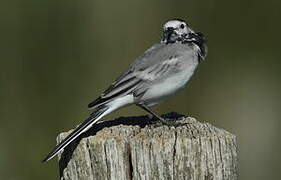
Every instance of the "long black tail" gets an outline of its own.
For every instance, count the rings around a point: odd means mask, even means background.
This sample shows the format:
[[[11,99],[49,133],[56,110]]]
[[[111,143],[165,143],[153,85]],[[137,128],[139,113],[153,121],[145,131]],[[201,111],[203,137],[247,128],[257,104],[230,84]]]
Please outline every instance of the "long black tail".
[[[94,112],[81,124],[72,132],[60,143],[41,161],[44,162],[45,162],[51,159],[55,156],[62,150],[70,143],[74,140],[81,134],[87,130],[101,118],[107,114],[105,113],[108,109],[108,107],[104,106],[98,109]]]

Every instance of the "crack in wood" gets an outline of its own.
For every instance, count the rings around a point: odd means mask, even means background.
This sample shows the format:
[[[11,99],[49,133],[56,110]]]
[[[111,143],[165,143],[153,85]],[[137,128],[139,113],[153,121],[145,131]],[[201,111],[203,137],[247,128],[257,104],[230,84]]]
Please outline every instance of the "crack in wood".
[[[180,179],[201,180],[235,180],[238,178],[236,137],[228,132],[224,130],[217,128],[208,123],[201,123],[190,117],[182,118],[176,122],[182,123],[182,126],[172,127],[168,127],[165,125],[154,125],[147,121],[148,118],[142,117],[130,117],[128,118],[123,118],[115,120],[112,126],[98,127],[99,131],[95,131],[84,136],[78,145],[68,148],[60,155],[60,164],[61,180],[80,179],[89,179],[98,180],[102,179],[121,180],[132,179],[136,180],[141,179],[172,179],[176,180]],[[61,141],[69,132],[60,134],[57,141]],[[138,121],[132,121],[133,118]]]

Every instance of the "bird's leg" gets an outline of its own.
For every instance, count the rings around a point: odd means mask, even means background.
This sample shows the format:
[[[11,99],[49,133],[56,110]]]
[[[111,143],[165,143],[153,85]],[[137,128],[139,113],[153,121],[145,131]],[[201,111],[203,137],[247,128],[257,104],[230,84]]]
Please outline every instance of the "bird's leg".
[[[150,108],[143,104],[138,104],[136,105],[140,107],[149,113],[153,116],[155,117],[164,124],[167,125],[172,125],[170,124],[172,123],[167,120],[163,118],[151,110]]]

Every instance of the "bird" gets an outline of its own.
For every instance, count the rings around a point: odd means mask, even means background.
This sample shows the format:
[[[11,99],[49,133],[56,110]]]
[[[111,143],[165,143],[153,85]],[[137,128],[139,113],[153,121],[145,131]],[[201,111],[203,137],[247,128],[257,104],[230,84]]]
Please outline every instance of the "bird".
[[[169,124],[167,120],[163,118],[152,110],[151,107],[162,102],[186,86],[197,69],[200,62],[204,61],[207,54],[207,49],[205,36],[200,32],[196,32],[182,19],[177,18],[175,19],[171,19],[164,23],[162,30],[162,37],[160,42],[154,44],[133,62],[97,99],[88,104],[88,108],[93,111],[88,118],[79,125],[43,159],[43,162],[49,161],[60,152],[68,145],[83,133],[96,124],[105,116],[114,111],[120,108],[131,105],[135,105],[146,111],[164,124]]]

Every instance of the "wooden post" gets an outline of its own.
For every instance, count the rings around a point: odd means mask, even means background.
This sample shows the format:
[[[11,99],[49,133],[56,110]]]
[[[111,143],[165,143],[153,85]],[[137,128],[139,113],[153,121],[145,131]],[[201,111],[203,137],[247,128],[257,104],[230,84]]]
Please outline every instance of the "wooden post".
[[[235,136],[224,130],[215,127],[207,123],[201,123],[190,117],[182,117],[176,121],[178,126],[168,126],[160,124],[152,124],[148,117],[143,116],[141,117],[122,117],[112,121],[101,122],[94,127],[85,135],[65,149],[63,153],[59,155],[60,179],[65,180],[123,180],[132,179],[137,180],[141,179],[150,180],[179,180],[183,179],[192,180],[234,180],[238,179],[237,156],[237,146]],[[58,137],[59,142],[71,132],[61,133]],[[179,118],[179,114],[171,113],[165,117]]]

